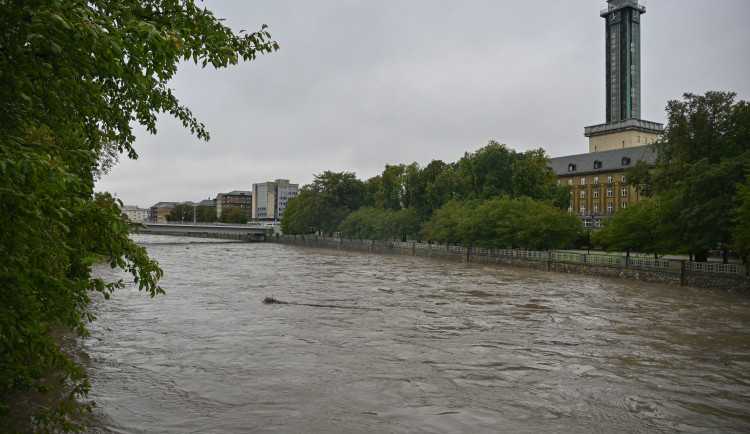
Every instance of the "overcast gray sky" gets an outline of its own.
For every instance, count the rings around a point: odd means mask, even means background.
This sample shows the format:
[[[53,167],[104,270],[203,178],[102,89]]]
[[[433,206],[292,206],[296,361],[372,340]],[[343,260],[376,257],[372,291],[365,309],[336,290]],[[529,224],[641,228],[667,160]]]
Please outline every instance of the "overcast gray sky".
[[[450,163],[494,140],[520,151],[542,147],[552,157],[588,152],[583,127],[604,122],[604,19],[598,15],[607,2],[595,0],[460,0],[208,0],[203,3],[234,30],[256,31],[265,22],[281,50],[221,71],[185,63],[170,85],[181,100],[211,132],[211,142],[199,141],[172,118],[161,116],[155,136],[138,127],[135,147],[141,158],[122,161],[97,184],[97,190],[111,191],[127,205],[149,207],[159,201],[199,201],[232,190],[250,190],[252,184],[282,178],[304,185],[325,170],[354,172],[363,181],[382,172],[385,165],[416,162],[423,166],[436,158]],[[642,119],[664,123],[666,102],[687,92],[704,93],[709,90],[735,91],[742,100],[750,100],[750,0],[648,0],[642,23]]]

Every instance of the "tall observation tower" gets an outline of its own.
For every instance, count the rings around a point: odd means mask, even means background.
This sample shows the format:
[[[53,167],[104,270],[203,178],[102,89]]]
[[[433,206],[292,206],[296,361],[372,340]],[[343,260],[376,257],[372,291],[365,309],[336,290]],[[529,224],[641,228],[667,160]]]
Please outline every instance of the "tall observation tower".
[[[638,0],[607,0],[607,7],[600,14],[605,20],[605,47],[606,123],[585,128],[585,136],[589,138],[590,152],[594,152],[649,144],[656,140],[663,129],[662,124],[641,120],[641,45],[640,31],[641,17],[647,10]]]

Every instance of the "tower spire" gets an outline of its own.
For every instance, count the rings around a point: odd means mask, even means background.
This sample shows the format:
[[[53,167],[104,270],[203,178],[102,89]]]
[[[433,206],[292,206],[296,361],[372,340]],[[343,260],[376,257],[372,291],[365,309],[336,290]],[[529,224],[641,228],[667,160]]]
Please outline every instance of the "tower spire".
[[[657,140],[663,129],[663,124],[641,120],[641,46],[640,29],[641,17],[647,10],[639,0],[607,0],[607,6],[599,15],[605,19],[606,124],[584,127],[584,135],[589,138],[589,151],[594,152],[650,144]]]
[[[605,33],[606,69],[606,122],[616,122],[634,118],[640,119],[641,107],[640,16],[646,12],[645,6],[641,5],[638,0],[608,0],[608,7],[600,13],[606,22]]]

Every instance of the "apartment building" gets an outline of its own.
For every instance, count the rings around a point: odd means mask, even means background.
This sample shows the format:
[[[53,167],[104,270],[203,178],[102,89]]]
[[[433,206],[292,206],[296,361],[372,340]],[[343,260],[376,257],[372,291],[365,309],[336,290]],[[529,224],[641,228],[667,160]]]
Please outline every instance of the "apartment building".
[[[252,198],[252,191],[247,191],[235,190],[227,193],[219,193],[214,200],[216,209],[217,217],[220,218],[224,209],[231,208],[239,208],[248,213],[249,218],[251,214]]]
[[[297,196],[299,189],[298,184],[292,184],[288,179],[277,179],[273,182],[257,183],[252,186],[253,190],[252,219],[260,221],[277,221],[281,218],[289,200]]]

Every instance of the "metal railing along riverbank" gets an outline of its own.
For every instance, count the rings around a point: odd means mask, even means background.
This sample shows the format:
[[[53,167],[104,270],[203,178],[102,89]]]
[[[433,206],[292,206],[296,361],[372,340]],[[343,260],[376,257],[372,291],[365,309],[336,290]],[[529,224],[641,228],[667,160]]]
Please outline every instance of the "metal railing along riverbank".
[[[327,237],[311,235],[281,235],[277,237],[267,237],[268,241],[315,247],[421,256],[490,264],[505,265],[568,273],[589,274],[653,282],[703,287],[718,287],[745,292],[750,290],[750,280],[746,265],[691,262],[683,259],[652,259],[600,253],[593,254],[564,251],[538,251],[519,249],[490,248],[444,244],[346,238],[342,237]]]

